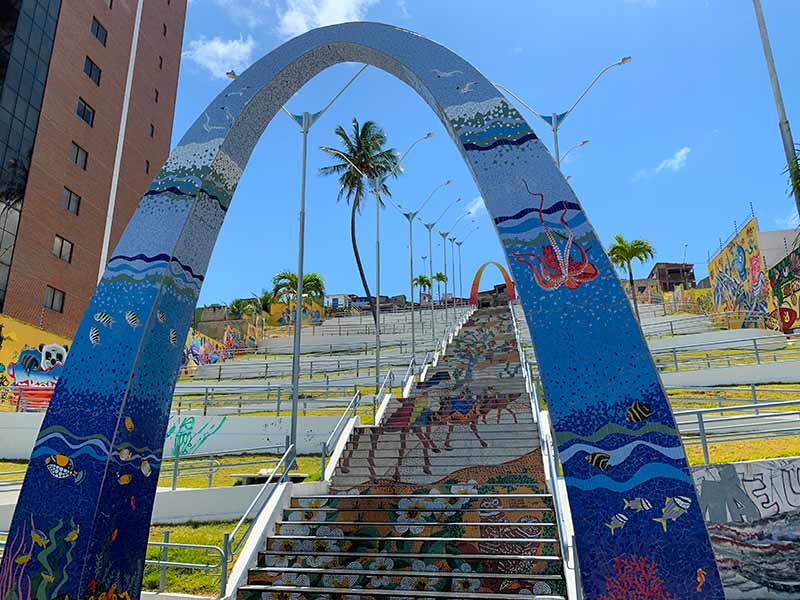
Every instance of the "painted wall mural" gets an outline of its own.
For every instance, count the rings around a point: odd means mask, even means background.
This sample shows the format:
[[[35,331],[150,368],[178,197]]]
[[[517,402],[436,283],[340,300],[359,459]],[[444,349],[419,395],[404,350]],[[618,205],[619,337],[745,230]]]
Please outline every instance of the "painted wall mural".
[[[350,61],[370,64],[398,77],[420,94],[442,121],[468,165],[503,243],[532,336],[561,455],[576,528],[577,545],[587,599],[609,594],[621,560],[638,560],[663,583],[662,598],[723,598],[721,584],[677,429],[666,396],[629,303],[582,207],[546,149],[516,109],[480,72],[448,49],[406,30],[376,23],[350,23],[313,30],[282,45],[250,67],[215,98],[182,139],[152,183],[114,251],[78,331],[40,432],[8,537],[22,549],[3,556],[0,583],[16,598],[25,598],[41,587],[46,598],[62,593],[80,599],[100,592],[139,596],[148,528],[173,390],[186,336],[216,237],[253,147],[276,112],[308,80],[333,64]],[[37,554],[54,547],[73,558],[57,588]],[[46,548],[29,546],[32,521],[39,532],[74,523],[79,531],[71,543],[59,534]],[[651,510],[627,511],[624,527],[611,528],[631,498],[646,498]],[[586,461],[587,454],[608,456],[608,461]]]
[[[797,566],[800,559],[800,458],[791,458],[693,467],[693,475],[702,511],[709,525],[709,532],[727,597],[731,599],[786,599],[800,597],[800,583],[797,579]]]
[[[772,292],[760,252],[757,220],[754,216],[737,234],[708,264],[709,277],[713,293],[715,307],[718,312],[741,312],[741,328],[761,326],[775,308]]]
[[[497,267],[503,277],[506,288],[509,301],[513,302],[516,298],[515,290],[513,281],[506,270],[504,266],[494,261],[490,261],[483,264],[477,271],[472,283],[470,295],[470,305],[477,305],[479,300],[479,286],[484,271],[489,265]]]
[[[769,270],[769,280],[774,294],[777,307],[776,316],[784,332],[790,332],[800,325],[797,318],[800,314],[800,248],[796,248]]]

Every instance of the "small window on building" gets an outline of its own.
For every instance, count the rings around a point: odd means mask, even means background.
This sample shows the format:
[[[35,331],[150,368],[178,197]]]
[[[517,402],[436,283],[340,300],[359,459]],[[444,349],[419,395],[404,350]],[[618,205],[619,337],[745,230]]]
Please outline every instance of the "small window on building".
[[[85,150],[73,141],[71,144],[70,153],[70,160],[80,167],[81,169],[86,170],[88,163],[88,154],[86,150]]]
[[[154,92],[154,100],[157,104],[159,100],[159,93],[158,89],[155,89]]]
[[[65,294],[64,292],[50,286],[46,286],[44,303],[44,307],[59,313],[63,313]]]
[[[73,243],[60,236],[56,235],[54,239],[53,254],[62,260],[69,263],[71,262],[73,249]]]
[[[162,25],[162,35],[166,37],[167,35],[167,26],[164,22]]]
[[[85,59],[84,72],[95,84],[99,86],[101,78],[102,71],[92,59],[87,56]]]
[[[95,112],[93,108],[81,98],[79,98],[77,108],[77,115],[83,120],[91,127],[93,126]]]
[[[155,134],[155,128],[153,124],[151,122],[149,132],[149,136],[152,138],[154,138]]]
[[[145,160],[145,173],[149,174],[150,170],[150,162],[149,160]]]
[[[81,197],[65,186],[62,193],[62,207],[66,210],[78,216],[81,201]]]
[[[95,18],[93,16],[91,27],[91,32],[98,41],[104,46],[106,46],[107,38],[107,31],[103,25]]]
[[[163,58],[162,56],[158,56],[158,66],[159,70],[162,70],[163,68]]]

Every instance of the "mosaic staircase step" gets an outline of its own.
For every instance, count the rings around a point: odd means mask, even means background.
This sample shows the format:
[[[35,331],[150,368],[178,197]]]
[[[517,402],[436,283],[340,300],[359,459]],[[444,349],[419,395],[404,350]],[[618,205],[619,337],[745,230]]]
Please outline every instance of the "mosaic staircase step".
[[[353,451],[350,455],[351,462],[358,458],[372,456],[376,461],[387,460],[396,462],[399,455],[397,445],[385,445],[376,447],[374,451],[370,448],[370,443],[359,443],[358,448],[347,447]],[[430,453],[434,455],[443,457],[470,457],[474,459],[476,449],[474,444],[456,444],[454,440],[450,450],[440,447],[441,453]],[[509,448],[503,446],[493,447],[489,446],[480,450],[480,458],[494,457],[504,459],[509,455]],[[418,455],[421,450],[421,445],[415,437],[412,443],[407,444],[407,452],[404,456]],[[439,442],[435,440],[438,446]]]
[[[398,510],[403,500],[421,498],[428,502],[431,509],[451,510],[454,508],[460,510],[479,510],[482,502],[488,499],[496,500],[502,509],[517,508],[553,508],[552,496],[548,493],[489,494],[481,493],[466,494],[456,493],[451,494],[445,493],[436,494],[426,493],[412,494],[360,494],[348,495],[344,494],[324,495],[291,499],[291,507],[295,509],[319,509],[324,508],[340,510]]]
[[[410,510],[416,510],[421,512],[430,513],[430,520],[441,522],[461,521],[470,522],[478,522],[488,508],[484,505],[479,508],[457,510],[442,506],[438,506],[409,499],[402,509],[377,509],[373,510],[355,509],[322,508],[314,509],[285,509],[283,515],[283,520],[289,522],[325,522],[348,521],[357,522],[362,521],[368,516],[370,520],[381,522],[395,522]],[[502,508],[507,518],[513,522],[530,515],[541,520],[552,520],[552,508],[544,507]],[[499,500],[492,499],[492,510],[499,510]]]
[[[368,536],[385,538],[390,537],[402,537],[412,539],[417,537],[432,538],[449,534],[476,538],[480,537],[501,538],[528,538],[555,539],[556,533],[553,523],[537,522],[483,523],[478,522],[466,523],[433,523],[407,518],[396,523],[378,522],[351,522],[321,523],[277,522],[275,529],[275,536],[288,536],[309,537],[341,534],[343,538]]]
[[[434,599],[465,600],[472,599],[501,600],[518,600],[520,596],[533,600],[565,600],[565,595],[535,593],[531,591],[527,594],[482,593],[466,592],[459,591],[451,592],[403,590],[401,595],[395,590],[339,588],[314,587],[306,586],[277,586],[247,585],[240,588],[238,594],[238,600],[263,600],[267,599],[288,600],[354,600],[363,598],[377,600],[385,598],[396,599]]]
[[[394,468],[398,462],[398,457],[376,456],[372,457],[367,453],[362,452],[349,458],[348,463],[339,465],[339,472],[346,474],[351,474],[368,468],[372,464],[376,469],[385,469]],[[439,455],[431,454],[432,469],[435,474],[437,469],[447,469],[444,474],[451,473],[454,469],[469,468],[473,463],[474,455],[456,454],[447,452],[443,448]],[[403,455],[402,466],[406,468],[414,466],[423,466],[425,462],[419,447],[406,449]],[[543,469],[532,465],[529,469],[543,474]],[[501,453],[496,456],[503,456]]]
[[[375,568],[377,562],[393,568],[396,560],[399,566],[414,562],[424,564],[426,570],[432,567],[440,571],[449,569],[453,559],[457,557],[460,562],[469,566],[472,571],[491,570],[498,568],[507,568],[514,572],[523,572],[556,575],[561,573],[561,557],[556,555],[517,554],[493,554],[489,556],[484,553],[472,554],[461,551],[417,554],[395,553],[390,556],[386,554],[365,552],[334,552],[326,550],[323,543],[316,548],[312,547],[306,551],[284,552],[267,551],[259,553],[258,567],[345,567],[357,561],[363,568]],[[502,567],[496,563],[503,563]]]

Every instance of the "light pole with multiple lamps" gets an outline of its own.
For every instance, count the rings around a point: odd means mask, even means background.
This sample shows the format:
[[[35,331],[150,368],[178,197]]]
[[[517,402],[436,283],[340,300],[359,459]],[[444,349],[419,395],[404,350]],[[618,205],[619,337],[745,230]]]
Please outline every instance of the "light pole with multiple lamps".
[[[457,198],[444,209],[437,219],[429,223],[423,223],[424,227],[428,230],[429,246],[428,258],[429,260],[429,276],[432,283],[433,281],[432,250],[432,231],[435,226],[443,217],[449,209],[457,203],[461,201],[461,198]],[[431,309],[430,313],[431,317],[431,321],[432,341],[436,344],[434,308],[432,289],[430,294],[431,298]]]
[[[577,105],[595,84],[606,72],[615,67],[629,63],[631,60],[631,56],[626,56],[602,69],[598,74],[589,84],[569,109],[562,113],[553,113],[550,115],[543,115],[536,111],[510,90],[501,84],[494,82],[495,86],[507,93],[550,127],[553,133],[553,155],[557,166],[560,170],[561,157],[559,150],[558,130],[561,125],[572,112]]]

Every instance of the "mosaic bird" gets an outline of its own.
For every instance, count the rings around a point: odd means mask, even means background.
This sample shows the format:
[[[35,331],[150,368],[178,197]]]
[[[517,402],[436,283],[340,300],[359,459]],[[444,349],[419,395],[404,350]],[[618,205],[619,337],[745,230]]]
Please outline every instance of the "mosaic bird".
[[[627,420],[631,422],[637,423],[641,422],[655,414],[652,409],[648,404],[642,402],[636,401],[631,406],[627,412]]]
[[[94,320],[104,326],[110,328],[113,324],[113,319],[108,313],[100,311],[94,314]]]

